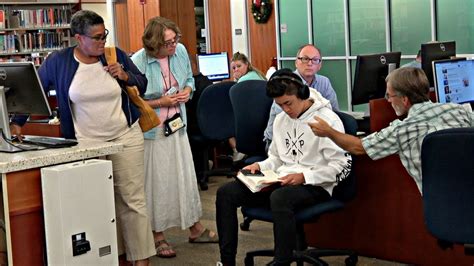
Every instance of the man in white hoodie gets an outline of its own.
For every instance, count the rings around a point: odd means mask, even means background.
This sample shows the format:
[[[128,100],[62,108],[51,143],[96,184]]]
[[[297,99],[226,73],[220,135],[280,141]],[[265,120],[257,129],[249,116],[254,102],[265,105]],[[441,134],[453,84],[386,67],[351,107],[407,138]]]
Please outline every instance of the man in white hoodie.
[[[260,170],[273,170],[280,176],[281,186],[271,191],[265,191],[253,193],[240,181],[234,181],[226,184],[218,189],[216,199],[216,217],[222,265],[235,265],[235,258],[237,251],[237,235],[238,229],[237,208],[243,205],[248,206],[269,206],[272,211],[274,222],[275,257],[270,265],[289,265],[289,260],[296,245],[296,227],[294,215],[294,211],[329,199],[337,182],[345,178],[350,171],[351,161],[351,156],[327,138],[320,138],[315,136],[308,125],[315,115],[322,117],[340,131],[344,131],[343,124],[337,115],[331,110],[329,102],[322,97],[317,99],[311,97],[308,86],[304,85],[300,77],[289,70],[285,69],[277,71],[273,74],[267,85],[267,94],[285,111],[277,115],[273,128],[274,136],[266,160],[244,167],[253,172]]]

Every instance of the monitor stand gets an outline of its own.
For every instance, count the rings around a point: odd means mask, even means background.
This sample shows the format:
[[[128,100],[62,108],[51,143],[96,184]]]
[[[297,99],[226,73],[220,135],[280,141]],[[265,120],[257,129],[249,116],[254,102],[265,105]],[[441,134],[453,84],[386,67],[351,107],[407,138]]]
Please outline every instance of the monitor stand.
[[[18,148],[8,142],[7,140],[11,139],[11,136],[9,124],[9,119],[6,102],[6,99],[5,92],[9,89],[2,86],[0,86],[0,152],[6,152],[10,153],[23,151],[23,149]]]

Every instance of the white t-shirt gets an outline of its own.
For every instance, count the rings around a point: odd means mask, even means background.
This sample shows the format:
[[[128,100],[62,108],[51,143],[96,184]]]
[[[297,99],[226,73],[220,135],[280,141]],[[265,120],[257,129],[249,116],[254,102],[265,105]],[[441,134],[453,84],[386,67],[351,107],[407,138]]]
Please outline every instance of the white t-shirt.
[[[100,61],[92,64],[86,64],[81,62],[75,57],[79,64],[77,71],[70,86],[69,92],[72,114],[76,136],[77,140],[86,139],[92,139],[105,141],[114,139],[126,133],[128,129],[126,117],[121,107],[121,88],[118,83],[108,72],[104,70]]]

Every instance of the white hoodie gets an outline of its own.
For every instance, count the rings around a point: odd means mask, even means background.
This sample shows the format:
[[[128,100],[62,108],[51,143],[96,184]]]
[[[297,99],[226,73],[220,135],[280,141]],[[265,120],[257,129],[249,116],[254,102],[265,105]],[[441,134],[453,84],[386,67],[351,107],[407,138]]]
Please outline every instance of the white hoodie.
[[[344,132],[343,124],[337,115],[331,109],[329,101],[321,97],[311,94],[309,99],[314,102],[311,107],[302,114],[299,118],[293,119],[288,116],[285,112],[278,113],[273,126],[273,140],[270,146],[267,159],[258,163],[261,170],[273,170],[280,176],[296,173],[303,173],[307,185],[321,186],[332,195],[332,191],[337,182],[346,178],[350,170],[352,160],[351,155],[336,145],[333,141],[328,138],[315,136],[307,122],[314,122],[314,115],[323,119],[333,128],[341,132]]]

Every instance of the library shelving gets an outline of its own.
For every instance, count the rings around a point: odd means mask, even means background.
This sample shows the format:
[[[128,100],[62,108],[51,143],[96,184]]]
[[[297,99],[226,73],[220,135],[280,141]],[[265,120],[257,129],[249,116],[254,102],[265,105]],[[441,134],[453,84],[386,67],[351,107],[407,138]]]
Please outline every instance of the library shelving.
[[[72,14],[81,7],[79,0],[53,1],[39,0],[35,1],[0,1],[0,62],[29,61],[33,62],[37,65],[40,65],[46,56],[50,53],[56,50],[73,45],[74,41],[70,32],[70,22]]]

